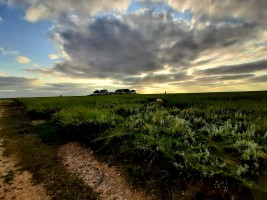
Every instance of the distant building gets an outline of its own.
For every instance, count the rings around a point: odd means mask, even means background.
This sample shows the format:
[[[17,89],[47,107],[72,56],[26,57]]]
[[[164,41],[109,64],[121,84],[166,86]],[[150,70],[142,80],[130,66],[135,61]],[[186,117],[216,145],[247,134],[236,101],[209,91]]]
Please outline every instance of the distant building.
[[[108,90],[104,89],[105,90],[95,90],[93,94],[90,94],[94,96],[97,95],[105,95],[109,94]]]
[[[130,90],[128,89],[118,89],[113,93],[118,94],[130,94]]]
[[[99,93],[99,95],[105,95],[109,94],[108,90],[104,89],[105,90],[100,90]]]
[[[92,95],[99,95],[99,90],[95,90]]]
[[[118,89],[114,92],[108,92],[108,90],[104,89],[102,90],[96,90],[92,93],[94,94],[90,94],[93,96],[100,95],[117,94],[136,94],[136,90],[122,89]]]

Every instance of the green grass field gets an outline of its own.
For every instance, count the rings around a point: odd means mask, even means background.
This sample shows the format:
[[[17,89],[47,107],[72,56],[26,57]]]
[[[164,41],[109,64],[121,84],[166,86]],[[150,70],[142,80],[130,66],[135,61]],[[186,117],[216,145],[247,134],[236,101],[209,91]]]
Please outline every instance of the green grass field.
[[[23,107],[24,112],[30,120],[46,120],[46,122],[35,127],[35,132],[41,139],[45,143],[56,145],[75,140],[79,141],[93,149],[98,155],[104,158],[112,158],[112,162],[122,166],[130,180],[137,185],[149,188],[160,188],[164,190],[175,186],[188,187],[188,183],[200,182],[226,199],[234,195],[238,199],[243,199],[242,194],[248,198],[265,199],[267,190],[266,162],[267,156],[267,92],[242,92],[238,93],[226,93],[139,95],[118,95],[75,97],[29,98],[16,99],[16,103]],[[163,99],[163,103],[154,103],[157,98]]]

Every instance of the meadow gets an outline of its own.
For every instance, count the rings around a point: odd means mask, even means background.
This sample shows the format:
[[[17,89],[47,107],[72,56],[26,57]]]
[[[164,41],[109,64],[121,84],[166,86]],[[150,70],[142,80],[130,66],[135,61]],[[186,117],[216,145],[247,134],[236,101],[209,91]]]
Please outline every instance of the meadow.
[[[160,188],[163,192],[175,187],[186,188],[200,183],[225,199],[235,196],[239,200],[244,195],[248,198],[265,199],[267,190],[266,162],[267,156],[267,92],[234,92],[232,93],[174,94],[163,94],[143,95],[139,94],[74,97],[26,98],[15,99],[16,104],[21,106],[24,112],[30,120],[44,120],[45,122],[34,127],[34,131],[44,143],[59,145],[71,141],[78,141],[94,150],[96,154],[106,161],[122,167],[129,180],[138,186],[148,188]],[[162,99],[163,103],[155,103],[156,99]],[[199,191],[207,196],[208,191]]]

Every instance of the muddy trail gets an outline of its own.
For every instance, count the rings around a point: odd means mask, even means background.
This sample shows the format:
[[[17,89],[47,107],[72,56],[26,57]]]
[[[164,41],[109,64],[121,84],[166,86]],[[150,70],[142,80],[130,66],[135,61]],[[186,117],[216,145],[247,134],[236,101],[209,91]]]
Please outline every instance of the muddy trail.
[[[93,152],[82,147],[77,143],[69,143],[59,148],[59,156],[61,157],[64,164],[70,172],[77,174],[85,183],[91,187],[100,194],[101,199],[106,200],[151,200],[155,198],[141,191],[138,191],[131,186],[122,175],[118,169],[114,166],[110,166],[106,163],[98,161],[93,154]]]
[[[19,158],[15,155],[7,157],[4,156],[3,153],[5,149],[4,145],[5,141],[3,138],[0,138],[0,199],[3,200],[47,200],[51,199],[48,195],[47,197],[45,190],[42,185],[34,185],[32,179],[32,175],[27,171],[21,171],[17,165],[19,162]],[[2,99],[0,102],[0,117],[2,117],[4,113],[3,103],[5,103]],[[0,131],[2,131],[1,125],[0,127]]]

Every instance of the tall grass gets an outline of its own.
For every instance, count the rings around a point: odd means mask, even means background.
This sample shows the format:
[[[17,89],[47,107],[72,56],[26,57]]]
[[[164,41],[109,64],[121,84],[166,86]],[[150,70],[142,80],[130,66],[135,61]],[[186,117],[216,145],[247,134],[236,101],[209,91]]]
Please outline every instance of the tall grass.
[[[98,152],[105,155],[110,155],[126,166],[129,176],[139,181],[145,176],[144,185],[153,182],[158,184],[168,186],[172,181],[185,182],[195,177],[205,180],[213,180],[218,177],[232,179],[251,188],[259,187],[254,183],[262,174],[266,173],[267,145],[267,92],[246,92],[242,93],[224,93],[149,95],[116,95],[104,96],[37,98],[19,99],[23,104],[30,118],[49,120],[40,130],[43,138],[53,132],[54,142],[62,138],[66,141],[75,139],[84,142]],[[164,99],[162,104],[154,103],[157,98]],[[265,187],[261,187],[260,191],[265,191]]]

